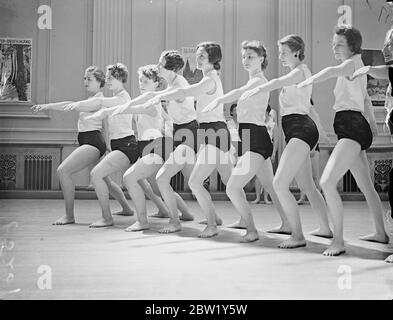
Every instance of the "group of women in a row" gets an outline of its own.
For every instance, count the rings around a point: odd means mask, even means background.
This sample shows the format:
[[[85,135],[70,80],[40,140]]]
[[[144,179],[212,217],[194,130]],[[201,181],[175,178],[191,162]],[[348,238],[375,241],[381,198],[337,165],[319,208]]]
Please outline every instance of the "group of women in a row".
[[[389,238],[384,228],[382,203],[372,183],[365,150],[369,148],[376,133],[376,125],[370,98],[367,93],[365,72],[360,54],[362,41],[360,31],[350,26],[342,26],[337,28],[333,37],[333,53],[340,64],[324,69],[313,76],[304,61],[305,55],[305,44],[299,35],[288,35],[278,41],[279,59],[290,72],[270,81],[263,75],[268,63],[266,50],[260,41],[244,41],[241,46],[242,63],[249,76],[247,83],[242,86],[224,94],[219,72],[222,57],[220,45],[212,42],[201,43],[197,46],[196,57],[197,68],[203,72],[203,80],[191,86],[179,72],[185,63],[178,51],[163,51],[157,65],[142,66],[138,71],[140,95],[132,100],[124,88],[128,75],[127,69],[121,62],[107,67],[106,75],[96,67],[89,67],[85,74],[85,85],[91,96],[86,100],[75,102],[70,101],[33,106],[35,111],[52,109],[79,111],[78,134],[79,147],[63,161],[58,170],[66,204],[66,215],[58,220],[56,224],[74,223],[74,188],[71,178],[72,174],[101,160],[91,171],[91,177],[102,211],[102,218],[90,227],[112,226],[113,220],[109,205],[109,193],[123,206],[120,214],[129,215],[133,213],[120,187],[108,177],[115,172],[124,171],[123,181],[135,206],[137,220],[125,231],[137,231],[150,228],[147,217],[145,194],[159,207],[158,217],[169,217],[169,222],[159,232],[167,233],[181,230],[180,220],[192,220],[193,216],[184,201],[171,187],[171,178],[181,170],[206,217],[206,228],[200,233],[199,237],[212,237],[218,233],[217,225],[223,220],[218,216],[210,195],[202,184],[216,168],[226,188],[226,193],[241,217],[241,223],[247,230],[241,241],[250,242],[258,240],[258,232],[243,188],[255,175],[269,194],[281,218],[281,226],[269,232],[289,234],[289,238],[280,244],[280,248],[294,248],[306,245],[296,201],[289,188],[294,178],[300,189],[305,193],[318,220],[320,227],[311,234],[334,239],[323,255],[334,256],[345,252],[343,236],[343,206],[336,185],[349,169],[365,197],[375,224],[376,232],[361,239],[388,244]],[[310,154],[316,148],[319,138],[318,125],[310,118],[312,84],[336,77],[334,129],[338,139],[320,180],[324,198],[312,178]],[[270,159],[273,147],[266,125],[266,112],[270,92],[279,89],[281,123],[286,143],[274,176]],[[224,104],[237,102],[238,131],[241,141],[236,164],[230,154],[231,141],[224,115]],[[104,83],[113,93],[113,97],[103,97],[102,90]],[[110,135],[105,139],[101,132],[103,126]],[[328,211],[332,222],[333,233],[329,225]],[[165,123],[173,123],[169,131]]]

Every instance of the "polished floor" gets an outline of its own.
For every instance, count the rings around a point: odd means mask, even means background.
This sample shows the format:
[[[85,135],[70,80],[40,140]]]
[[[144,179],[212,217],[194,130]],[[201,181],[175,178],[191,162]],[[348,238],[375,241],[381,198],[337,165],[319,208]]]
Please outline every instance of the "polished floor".
[[[115,217],[115,226],[101,229],[89,229],[88,225],[99,218],[100,212],[98,202],[94,200],[77,200],[75,206],[77,225],[54,226],[50,224],[64,213],[63,200],[20,200],[2,199],[0,203],[0,239],[2,244],[0,254],[0,298],[9,299],[239,299],[393,299],[393,265],[383,261],[393,250],[393,244],[385,245],[360,241],[357,237],[373,232],[373,224],[364,202],[345,202],[345,234],[347,253],[338,257],[325,257],[321,254],[330,240],[307,235],[308,244],[305,248],[287,250],[277,248],[278,244],[288,236],[265,233],[280,222],[273,206],[263,204],[251,205],[260,235],[260,240],[250,244],[239,243],[240,238],[244,231],[221,227],[219,236],[209,239],[201,239],[196,236],[204,227],[195,221],[184,222],[182,232],[166,235],[157,233],[158,228],[167,220],[151,218],[151,230],[129,234],[123,230],[134,221],[134,217]],[[215,205],[225,224],[233,222],[239,217],[229,201],[216,201]],[[309,205],[303,205],[300,210],[305,233],[314,229],[318,226]],[[187,201],[197,220],[203,217],[200,209],[195,201]],[[118,204],[111,200],[112,211],[119,210]],[[148,205],[149,213],[156,210],[149,200]]]

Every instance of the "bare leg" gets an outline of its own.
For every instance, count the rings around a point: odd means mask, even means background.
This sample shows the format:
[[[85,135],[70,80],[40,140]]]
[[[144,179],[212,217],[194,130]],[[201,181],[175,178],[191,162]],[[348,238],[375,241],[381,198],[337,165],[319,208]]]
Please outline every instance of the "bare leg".
[[[191,152],[189,155],[191,163],[195,162],[195,154],[193,150],[187,150],[188,147],[184,145],[179,145],[157,173],[156,180],[162,196],[170,212],[170,219],[169,224],[160,229],[159,232],[164,233],[169,233],[176,232],[181,230],[181,226],[178,211],[178,205],[187,207],[184,201],[179,199],[181,197],[176,193],[175,193],[170,183],[173,176],[186,167],[190,167],[188,171],[192,171],[192,164],[187,164],[187,151]],[[186,217],[189,213],[186,207],[185,211]],[[188,181],[186,175],[184,181]]]
[[[383,243],[385,244],[389,242],[389,238],[385,231],[383,219],[383,209],[381,201],[375,189],[371,179],[367,157],[365,151],[361,151],[358,158],[355,159],[350,168],[353,175],[359,188],[365,196],[370,211],[371,211],[374,221],[376,232],[370,235],[364,236],[359,239],[363,239],[361,240]]]
[[[274,180],[272,163],[266,160],[263,168],[261,167],[257,172],[257,177],[261,182],[264,186],[265,192],[269,193],[272,199],[272,201],[276,208],[279,214],[281,220],[281,224],[279,227],[266,231],[269,233],[287,234],[291,234],[290,224],[283,208],[275,191],[273,187],[273,180]]]
[[[71,176],[75,173],[90,165],[98,160],[100,156],[99,150],[93,146],[87,145],[82,145],[73,151],[59,166],[57,170],[57,174],[58,174],[65,201],[65,208],[66,214],[53,223],[53,225],[62,225],[71,224],[75,223],[74,212],[75,187]]]
[[[260,201],[260,196],[263,190],[263,187],[259,180],[255,177],[254,183],[256,198],[255,200],[250,203],[254,204],[258,204]]]
[[[125,231],[141,231],[149,228],[149,224],[147,219],[146,206],[146,201],[144,192],[138,181],[154,176],[154,177],[162,165],[162,158],[155,154],[148,154],[140,159],[130,168],[126,171],[123,177],[123,180],[131,197],[134,202],[136,210],[137,216],[137,221],[132,225],[125,229]]]
[[[245,223],[247,231],[243,237],[241,242],[252,242],[259,239],[258,232],[255,225],[250,208],[248,204],[244,190],[244,188],[249,181],[254,177],[259,168],[264,166],[265,160],[261,155],[253,152],[246,152],[245,154],[238,158],[237,164],[232,173],[227,185],[226,192],[228,196]],[[248,170],[243,169],[247,166]]]
[[[196,198],[202,210],[207,216],[207,226],[203,232],[198,236],[203,238],[212,237],[218,234],[216,220],[215,209],[209,192],[204,188],[203,183],[206,178],[211,174],[216,167],[219,160],[219,150],[215,147],[211,145],[202,145],[198,153],[197,159],[189,181],[189,186]]]
[[[321,178],[320,184],[323,189],[329,211],[332,219],[333,227],[333,239],[331,244],[323,254],[326,256],[336,256],[345,252],[345,249],[343,235],[343,205],[339,194],[337,190],[337,183],[349,169],[360,153],[360,145],[355,141],[348,139],[340,139],[337,143],[327,163]]]
[[[332,232],[330,229],[328,220],[327,207],[324,199],[321,194],[318,190],[313,180],[311,171],[312,169],[311,165],[311,161],[309,157],[307,157],[303,165],[300,169],[296,176],[296,180],[300,188],[306,195],[309,200],[312,209],[317,215],[319,223],[319,229],[313,232],[313,235],[328,238],[332,238]]]
[[[120,186],[113,181],[109,176],[103,178],[106,184],[111,195],[118,201],[122,208],[122,211],[118,212],[112,213],[112,215],[131,216],[135,215],[127,200]]]
[[[138,181],[139,184],[143,190],[145,194],[157,207],[158,208],[158,212],[150,215],[150,217],[159,218],[169,218],[169,212],[167,207],[161,198],[159,190],[154,181],[154,189],[150,182],[147,181],[143,179]]]
[[[115,150],[106,155],[104,159],[95,166],[91,172],[91,180],[93,184],[101,207],[102,213],[102,218],[96,222],[90,225],[90,227],[95,228],[104,227],[113,225],[113,219],[110,211],[109,196],[109,190],[104,178],[116,172],[124,170],[130,165],[128,157],[123,153],[121,151]]]
[[[286,216],[289,222],[292,233],[290,238],[278,246],[281,248],[293,248],[305,246],[306,242],[304,237],[300,220],[299,211],[296,201],[289,189],[290,183],[303,165],[305,160],[309,158],[309,146],[303,141],[293,137],[288,143],[283,152],[273,183],[274,189],[283,208]]]

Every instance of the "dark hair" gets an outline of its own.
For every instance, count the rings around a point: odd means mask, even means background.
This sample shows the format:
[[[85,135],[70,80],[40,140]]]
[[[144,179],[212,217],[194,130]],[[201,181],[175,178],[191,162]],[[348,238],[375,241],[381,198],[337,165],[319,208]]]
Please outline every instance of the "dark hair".
[[[300,61],[303,61],[305,57],[305,44],[303,40],[300,36],[293,34],[291,34],[284,37],[278,41],[278,44],[285,45],[286,45],[290,48],[292,52],[298,52],[298,57]]]
[[[100,84],[100,88],[103,88],[105,85],[105,75],[104,71],[100,68],[96,66],[90,66],[84,71],[87,73],[91,73]]]
[[[357,54],[361,54],[362,38],[360,31],[357,29],[349,25],[341,25],[337,27],[336,26],[335,33],[337,35],[341,35],[345,37],[347,41],[348,46],[352,53]]]
[[[231,105],[230,108],[230,115],[233,116],[234,109],[237,108],[237,104],[235,103]]]
[[[243,50],[247,50],[248,49],[253,50],[259,57],[263,57],[265,59],[264,60],[261,65],[262,70],[265,70],[268,64],[267,55],[267,54],[266,50],[261,41],[255,40],[250,40],[252,41],[247,40],[242,42],[241,47]]]
[[[184,61],[179,51],[175,50],[171,50],[169,51],[164,51],[161,55],[161,57],[165,59],[165,64],[163,67],[168,70],[174,71],[176,73],[183,68],[184,64]]]
[[[107,66],[107,71],[116,79],[122,82],[122,83],[126,83],[128,79],[128,71],[127,67],[123,64],[121,63],[115,63],[117,64]]]
[[[221,66],[220,67],[220,62],[222,58],[222,54],[220,45],[213,42],[202,42],[197,45],[197,49],[200,47],[204,48],[208,55],[208,60],[213,66],[216,71],[220,70]]]
[[[163,78],[159,76],[159,74],[158,69],[156,65],[147,65],[140,67],[137,72],[138,74],[139,75],[143,75],[147,78],[153,80],[153,82],[157,82],[158,84],[158,88],[161,88],[163,85]]]

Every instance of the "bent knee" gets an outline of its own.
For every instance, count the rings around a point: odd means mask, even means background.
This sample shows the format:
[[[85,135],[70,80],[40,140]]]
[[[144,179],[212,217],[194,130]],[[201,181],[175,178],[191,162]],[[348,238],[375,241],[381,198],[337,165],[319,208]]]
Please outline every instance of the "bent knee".
[[[90,180],[92,181],[93,185],[96,181],[101,180],[104,178],[100,172],[98,171],[100,170],[95,170],[93,167],[93,169],[90,173]]]
[[[285,189],[289,189],[289,183],[285,180],[279,177],[274,177],[273,182],[273,189],[277,192],[278,192]]]
[[[64,167],[61,163],[57,169],[57,175],[60,177],[66,175],[68,175],[68,171],[65,166]]]
[[[190,177],[188,184],[190,189],[193,191],[199,190],[199,189],[203,188],[203,181],[199,180],[201,179],[195,179],[197,178]]]
[[[156,179],[156,181],[157,185],[162,186],[164,186],[170,184],[171,178],[165,174],[160,172],[158,172],[155,179]]]
[[[133,172],[126,172],[125,174],[124,172],[122,179],[123,177],[123,182],[127,184],[137,184],[138,180],[134,175]]]
[[[334,187],[334,189],[337,185],[338,184],[338,180],[333,178],[333,177],[326,176],[322,176],[322,177],[319,182],[320,185],[323,190],[325,190]]]

